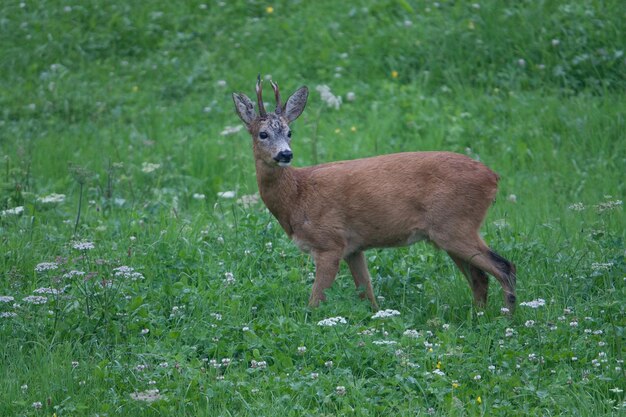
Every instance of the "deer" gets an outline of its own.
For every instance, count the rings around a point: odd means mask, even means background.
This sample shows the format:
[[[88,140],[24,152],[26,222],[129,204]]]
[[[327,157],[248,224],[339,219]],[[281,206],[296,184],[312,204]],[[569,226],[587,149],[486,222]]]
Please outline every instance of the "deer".
[[[315,276],[308,304],[312,309],[326,299],[325,292],[335,281],[342,260],[346,262],[361,299],[368,299],[373,310],[378,310],[364,251],[369,249],[405,246],[424,240],[445,251],[468,281],[477,307],[483,308],[487,305],[488,273],[497,279],[503,290],[504,302],[510,314],[514,312],[516,301],[516,266],[489,248],[480,235],[479,230],[496,195],[499,176],[484,164],[465,155],[444,151],[404,152],[351,160],[332,162],[300,168],[292,167],[292,132],[289,126],[303,113],[308,97],[308,88],[304,86],[298,89],[282,104],[278,85],[270,80],[276,103],[275,112],[266,112],[262,96],[262,82],[259,74],[256,84],[258,115],[252,102],[244,93],[232,93],[236,112],[251,136],[257,183],[261,199],[296,246],[312,256],[315,266]]]

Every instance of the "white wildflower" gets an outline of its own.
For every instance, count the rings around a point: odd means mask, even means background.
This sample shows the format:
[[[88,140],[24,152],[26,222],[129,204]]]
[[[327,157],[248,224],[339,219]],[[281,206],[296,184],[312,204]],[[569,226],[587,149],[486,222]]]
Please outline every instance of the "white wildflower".
[[[398,343],[396,341],[388,340],[377,340],[372,342],[372,343],[378,345],[394,345]]]
[[[347,390],[346,390],[345,386],[337,386],[335,389],[336,394],[340,396],[342,396],[346,395]]]
[[[236,283],[235,282],[234,274],[231,272],[226,272],[225,275],[224,283],[228,285]]]
[[[243,126],[244,125],[238,125],[234,126],[226,126],[220,133],[220,135],[225,136],[232,135],[237,133],[242,130]]]
[[[322,101],[326,103],[328,107],[332,107],[338,110],[342,103],[342,99],[340,96],[336,96],[330,91],[330,87],[326,85],[317,85],[316,90],[320,93]]]
[[[72,270],[67,273],[63,274],[62,278],[63,277],[65,279],[71,279],[78,276],[84,276],[85,274],[85,272],[76,270]]]
[[[411,329],[409,329],[404,331],[403,336],[411,338],[416,338],[420,337],[420,333],[418,331]]]
[[[32,403],[32,407],[36,409],[41,409],[43,405],[42,404],[42,403],[38,401],[39,402],[34,402]]]
[[[161,167],[161,164],[156,163],[144,162],[142,164],[142,169],[141,167],[142,172],[147,173],[151,173],[155,171]]]
[[[86,241],[82,241],[84,242],[76,242],[73,244],[73,248],[80,251],[86,251],[94,249],[95,247],[94,243]]]
[[[432,371],[432,375],[433,374],[440,376],[445,376],[445,373],[439,369],[436,369]]]
[[[0,296],[0,302],[7,303],[13,302],[14,301],[14,297],[10,296]]]
[[[17,316],[17,314],[13,312],[1,312],[0,314],[0,318],[12,318]]]
[[[528,320],[525,322],[525,326],[528,327],[533,327],[535,325],[535,321],[533,320]]]
[[[227,84],[228,83],[224,80],[219,80],[216,82],[217,86],[221,87],[225,87]]]
[[[225,191],[223,192],[218,192],[217,195],[218,197],[226,199],[231,199],[235,197],[236,195],[235,191]]]
[[[129,279],[133,281],[144,279],[144,277],[140,272],[136,272],[134,268],[127,266],[121,266],[113,269],[114,275],[116,277]]]
[[[33,293],[38,294],[43,294],[58,295],[63,290],[59,290],[55,288],[42,287],[34,290],[33,289]]]
[[[330,327],[335,326],[338,324],[347,324],[347,323],[346,319],[340,316],[336,316],[338,317],[332,317],[325,319],[322,320],[317,323],[318,326],[328,326]]]
[[[40,263],[35,266],[35,271],[37,272],[41,272],[58,269],[58,264],[54,262],[42,262],[44,263]]]
[[[260,198],[259,194],[252,194],[248,195],[244,195],[240,197],[237,201],[237,203],[241,205],[245,208],[248,208],[258,203],[260,199]]]
[[[48,302],[47,298],[43,296],[28,296],[23,298],[23,301],[34,305],[39,305],[44,304]]]
[[[267,362],[265,361],[260,361],[252,360],[251,363],[251,368],[257,369],[256,368],[260,369],[264,369],[267,368]]]
[[[578,326],[578,322],[576,321],[572,321],[569,323],[571,328],[572,326],[573,328]]]
[[[352,102],[356,100],[356,94],[353,92],[348,92],[346,95],[346,100],[350,102]]]
[[[199,193],[194,193],[192,197],[196,200],[203,200],[207,197],[203,194]]]
[[[574,203],[569,206],[568,209],[574,211],[583,211],[585,208],[584,204],[581,202],[577,202],[579,203]]]
[[[510,194],[507,198],[508,201],[512,203],[516,203],[517,201],[517,196],[514,194]]]
[[[298,354],[302,355],[306,353],[307,349],[306,346],[299,346],[297,349]]]
[[[24,207],[22,206],[18,206],[11,209],[7,209],[0,212],[0,215],[4,216],[9,215],[19,215],[23,213],[24,211]]]
[[[140,392],[135,392],[130,394],[130,397],[134,400],[138,401],[142,401],[150,403],[159,400],[163,398],[160,393],[159,389],[153,389]]]
[[[149,333],[151,331],[147,328],[143,328],[141,331],[141,335],[145,335]]]
[[[312,380],[313,379],[318,379],[319,377],[319,373],[315,372],[312,372],[310,376]]]
[[[40,197],[36,200],[44,204],[49,204],[60,203],[64,201],[66,197],[64,194],[58,194],[54,193],[49,195],[41,197]]]
[[[326,368],[332,368],[333,366],[333,361],[326,361],[324,365],[325,365]]]
[[[502,315],[503,314],[509,314],[510,312],[509,308],[503,307],[500,310]]]
[[[541,298],[538,298],[538,299],[526,302],[522,302],[518,305],[523,306],[525,306],[530,307],[536,309],[540,307],[545,305],[545,300]]]
[[[478,375],[475,375],[473,379],[477,381],[481,380],[482,378],[480,374],[476,374]]]
[[[613,266],[614,264],[611,262],[603,263],[599,263],[595,262],[591,264],[591,268],[596,271],[603,271],[610,270]]]
[[[606,201],[599,204],[595,206],[598,212],[602,212],[610,210],[616,209],[622,206],[623,202],[620,200],[616,200],[614,201]]]
[[[396,316],[398,316],[402,313],[396,310],[386,309],[387,310],[383,310],[379,311],[371,317],[372,319],[385,318]]]

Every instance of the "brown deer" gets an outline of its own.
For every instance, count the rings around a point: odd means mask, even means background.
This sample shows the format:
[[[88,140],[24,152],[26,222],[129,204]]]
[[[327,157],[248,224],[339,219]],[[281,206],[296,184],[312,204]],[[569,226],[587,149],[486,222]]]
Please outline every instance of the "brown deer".
[[[312,255],[315,263],[315,278],[309,303],[313,308],[326,298],[324,292],[334,282],[342,259],[346,260],[361,298],[367,297],[374,309],[378,309],[363,251],[371,248],[405,246],[424,239],[446,251],[468,280],[477,306],[486,306],[488,287],[488,273],[494,276],[503,288],[505,304],[512,314],[515,307],[516,270],[513,264],[490,249],[479,235],[479,229],[497,191],[498,175],[481,163],[461,154],[446,152],[407,152],[298,168],[290,167],[293,155],[290,145],[292,136],[289,126],[304,110],[308,96],[308,87],[301,87],[282,105],[278,85],[271,81],[276,101],[276,111],[268,113],[263,105],[260,75],[256,87],[259,114],[255,112],[253,102],[244,94],[232,94],[236,111],[252,137],[258,187],[263,201],[288,235],[300,249]]]

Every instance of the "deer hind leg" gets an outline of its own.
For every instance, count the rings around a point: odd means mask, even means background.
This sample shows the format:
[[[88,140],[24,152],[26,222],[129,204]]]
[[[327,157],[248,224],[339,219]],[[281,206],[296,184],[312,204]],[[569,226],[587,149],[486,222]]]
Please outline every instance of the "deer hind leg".
[[[457,257],[455,255],[449,254],[451,258],[464,275],[468,281],[473,293],[474,300],[477,306],[483,307],[487,306],[488,284],[489,284],[488,277],[484,271]]]
[[[325,300],[325,296],[324,291],[331,286],[335,279],[338,272],[341,256],[335,252],[318,252],[313,254],[315,265],[315,278],[309,302],[309,307],[317,307],[321,301]]]
[[[367,265],[366,259],[363,252],[361,251],[348,255],[345,259],[348,265],[354,280],[357,291],[362,291],[359,295],[363,300],[366,296],[368,298],[374,311],[379,309],[375,298]]]
[[[516,302],[516,270],[514,265],[510,262],[490,249],[476,233],[471,239],[467,235],[460,237],[453,241],[448,240],[439,245],[452,256],[458,258],[463,261],[480,270],[488,273],[494,276],[502,286],[505,304],[511,313],[514,311]]]

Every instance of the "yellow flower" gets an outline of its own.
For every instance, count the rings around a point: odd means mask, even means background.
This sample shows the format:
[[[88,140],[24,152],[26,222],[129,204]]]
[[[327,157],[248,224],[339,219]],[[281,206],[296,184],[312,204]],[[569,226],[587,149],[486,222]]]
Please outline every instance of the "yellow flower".
[[[137,91],[138,93],[139,87],[135,85],[135,86],[132,87],[132,92],[136,93]]]
[[[338,134],[342,131],[341,130],[340,128],[336,128],[334,132],[337,134]]]
[[[352,132],[356,132],[357,130],[358,129],[354,126],[352,126],[351,129]]]
[[[391,73],[391,77],[393,78],[397,78],[399,74],[398,73],[396,70],[393,70]]]
[[[476,399],[476,402],[479,404],[483,403],[482,402],[482,400],[480,396],[479,395]]]
[[[268,14],[272,14],[274,12],[274,8],[272,6],[268,6],[266,9],[266,11]]]
[[[441,363],[442,362],[438,361],[436,367],[437,369],[441,369]]]
[[[452,385],[452,387],[456,389],[457,388],[459,387],[459,384],[455,382],[453,382]]]
[[[475,25],[473,21],[469,21],[468,24],[468,28],[469,30],[473,30],[475,29]]]

